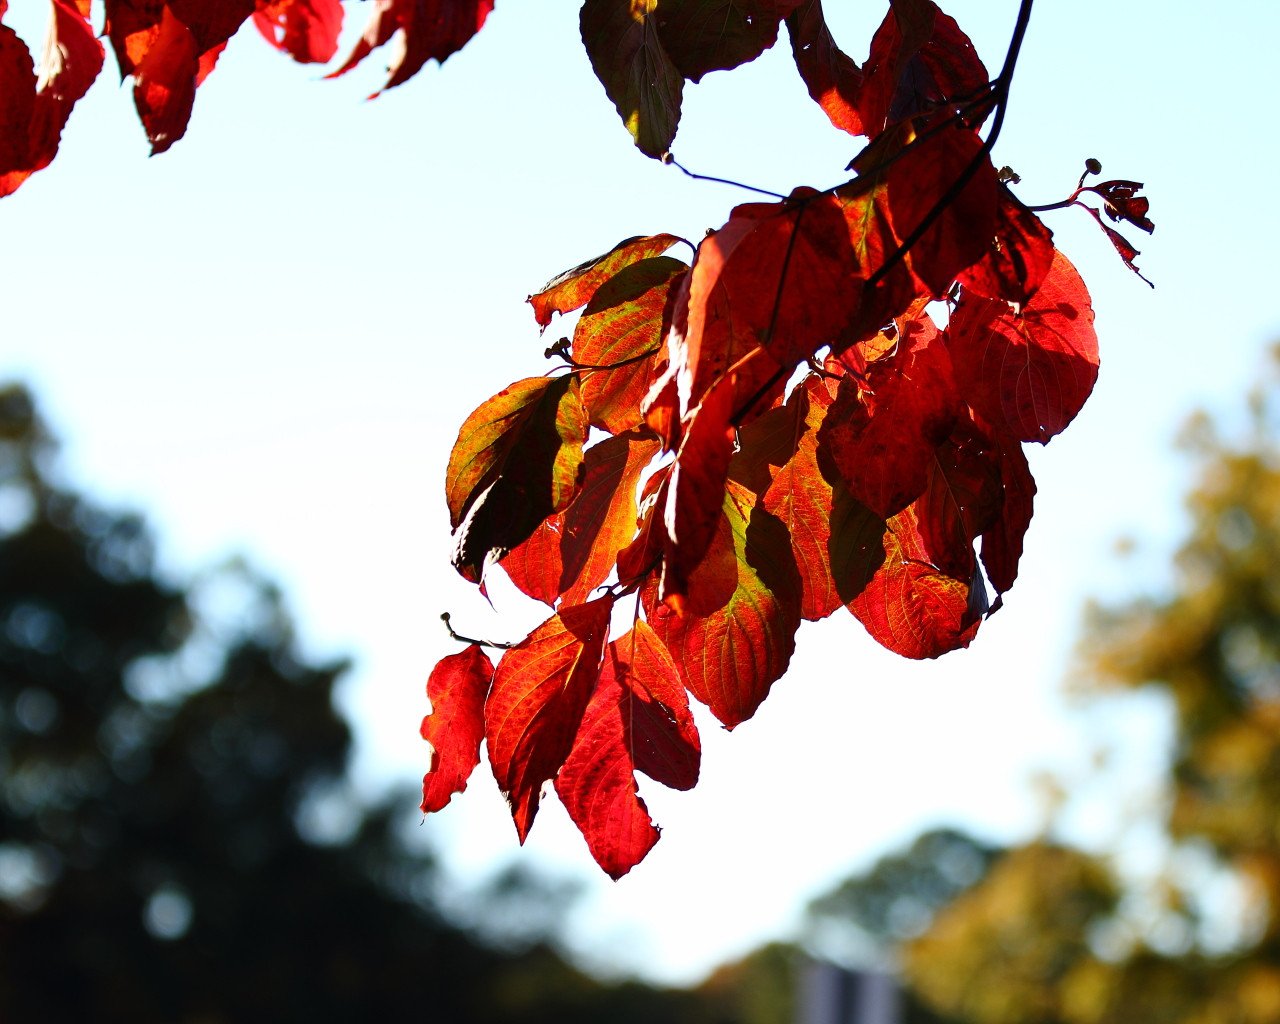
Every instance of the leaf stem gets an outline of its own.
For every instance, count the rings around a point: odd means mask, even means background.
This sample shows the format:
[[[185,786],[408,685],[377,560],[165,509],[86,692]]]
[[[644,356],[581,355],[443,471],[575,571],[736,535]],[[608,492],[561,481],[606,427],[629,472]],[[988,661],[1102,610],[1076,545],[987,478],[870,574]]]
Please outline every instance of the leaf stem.
[[[518,644],[505,642],[497,642],[471,638],[457,633],[450,624],[451,614],[445,611],[440,617],[444,623],[450,637],[454,640],[465,643],[485,647],[507,650],[514,648]]]
[[[675,167],[691,179],[729,185],[762,195],[781,200],[786,198],[783,194],[760,188],[730,179],[719,177],[699,174],[691,171],[678,162],[672,153],[668,151],[662,155],[662,162]]]

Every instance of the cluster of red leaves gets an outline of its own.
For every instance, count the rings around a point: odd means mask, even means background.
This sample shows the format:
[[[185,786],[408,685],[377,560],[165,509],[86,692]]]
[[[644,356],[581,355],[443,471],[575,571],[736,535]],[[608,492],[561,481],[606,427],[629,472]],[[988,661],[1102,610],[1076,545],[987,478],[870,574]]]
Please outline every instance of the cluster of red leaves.
[[[522,592],[553,607],[553,615],[493,665],[476,643],[438,663],[427,685],[433,711],[422,724],[433,749],[422,809],[436,811],[465,786],[483,742],[523,842],[550,781],[603,869],[618,878],[644,857],[659,837],[638,791],[635,772],[680,789],[696,782],[700,744],[689,711],[690,693],[728,728],[750,718],[789,663],[799,625],[847,608],[882,645],[909,658],[931,658],[967,645],[1015,581],[1036,488],[1021,446],[1047,442],[1076,416],[1095,383],[1099,359],[1089,295],[1046,227],[1000,181],[976,128],[987,112],[988,75],[961,30],[929,0],[895,0],[862,68],[835,49],[817,0],[739,2],[713,32],[698,0],[586,0],[581,21],[593,62],[642,148],[655,151],[670,142],[682,79],[748,59],[773,42],[785,17],[808,88],[838,127],[872,136],[852,180],[829,190],[798,189],[783,201],[741,205],[696,247],[691,265],[668,254],[681,240],[666,234],[631,239],[559,277],[529,299],[539,325],[581,308],[572,336],[551,348],[567,362],[566,373],[519,380],[478,407],[464,422],[448,463],[446,487],[458,572],[478,585],[496,563]],[[1129,216],[1146,216],[1124,182],[1098,193]],[[636,599],[626,632],[610,641],[614,604],[628,594]],[[945,328],[925,309],[946,302]]]
[[[122,78],[132,77],[134,101],[154,153],[164,152],[185,133],[199,84],[211,73],[231,37],[250,19],[270,43],[302,63],[326,63],[334,57],[343,20],[342,0],[105,0],[103,33],[110,40]],[[56,154],[63,129],[74,105],[102,71],[105,49],[90,26],[91,0],[50,0],[51,17],[39,80],[28,48],[10,28],[0,23],[0,197],[11,193],[34,172],[47,166]],[[493,0],[375,0],[373,17],[349,56],[329,77],[344,74],[398,34],[402,43],[389,69],[386,89],[404,82],[431,60],[444,61],[478,32],[493,7]],[[4,17],[8,0],[0,0],[0,20]]]

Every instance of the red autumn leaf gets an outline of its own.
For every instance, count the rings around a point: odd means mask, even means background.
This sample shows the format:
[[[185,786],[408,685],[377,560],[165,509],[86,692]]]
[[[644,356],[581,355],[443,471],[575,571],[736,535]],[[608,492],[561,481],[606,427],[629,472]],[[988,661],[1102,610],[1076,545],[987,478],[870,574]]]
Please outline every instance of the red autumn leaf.
[[[681,399],[689,409],[724,371],[756,347],[764,347],[778,364],[792,366],[839,340],[858,311],[859,286],[865,275],[854,254],[842,205],[833,195],[799,188],[784,202],[745,204],[734,209],[727,224],[702,241],[690,277],[687,326],[683,338],[683,350],[672,344],[672,366],[687,376],[681,383]]]
[[[913,506],[889,519],[883,541],[886,560],[865,588],[848,606],[876,642],[902,656],[914,659],[936,658],[955,649],[967,647],[977,633],[985,607],[980,576],[965,582],[951,577],[921,557],[921,545]]]
[[[1010,589],[1016,579],[1025,534],[1031,522],[1036,486],[1020,443],[1015,439],[996,436],[996,449],[998,453],[1003,495],[1000,516],[981,536],[980,549],[982,563],[988,578],[997,595],[991,609],[992,614],[1002,606],[1004,593]]]
[[[938,300],[946,295],[957,276],[984,256],[996,229],[997,175],[988,157],[979,155],[983,142],[974,131],[961,127],[950,127],[913,144],[884,174],[887,195],[884,205],[899,243],[905,242],[942,198],[946,197],[974,159],[979,159],[978,169],[957,196],[948,201],[941,215],[909,250],[903,261],[918,283],[920,292]]]
[[[537,810],[543,784],[554,777],[566,760],[599,676],[613,602],[610,596],[586,604],[563,608],[500,658],[485,707],[485,737],[495,778],[509,803],[520,841],[525,841]]]
[[[659,157],[669,149],[677,130],[681,107],[684,77],[668,55],[658,31],[658,0],[585,0],[580,13],[581,36],[593,69],[639,149],[650,157]]]
[[[583,481],[579,492],[567,509],[546,519],[525,542],[514,548],[502,562],[503,569],[521,591],[552,606],[558,599],[569,605],[583,603],[595,588],[603,584],[613,569],[618,553],[634,538],[637,512],[636,487],[643,469],[658,452],[658,440],[634,432],[608,438],[586,450],[583,466]]]
[[[658,31],[667,53],[684,77],[697,82],[710,71],[732,68],[753,60],[776,42],[780,22],[800,5],[800,0],[664,0],[658,7]]]
[[[997,218],[993,243],[979,261],[960,273],[958,279],[965,289],[979,295],[1022,305],[1030,301],[1051,267],[1055,250],[1052,240],[1052,234],[1035,213],[1022,204],[1004,185],[998,188]]]
[[[937,447],[950,435],[960,407],[952,374],[951,358],[930,318],[923,316],[902,324],[897,355],[868,367],[865,388],[851,375],[842,377],[833,403],[819,431],[819,441],[854,497],[882,518],[895,515],[925,491]]]
[[[741,431],[741,454],[733,472],[753,490],[764,495],[763,508],[787,528],[801,581],[801,616],[806,619],[819,620],[848,602],[866,583],[884,559],[879,542],[884,529],[883,521],[854,498],[834,467],[828,464],[818,445],[818,433],[833,399],[834,383],[814,374],[793,391],[784,407],[772,410]]]
[[[643,260],[624,268],[597,289],[579,319],[573,335],[572,354],[576,363],[596,367],[613,367],[583,373],[581,395],[592,425],[617,434],[642,424],[641,406],[659,368],[667,362],[665,338],[673,318],[675,301],[689,266],[666,255]]]
[[[759,505],[759,496],[731,477],[725,486],[723,513],[709,550],[689,578],[682,614],[659,600],[657,588],[651,585],[640,590],[647,619],[672,655],[687,688],[729,729],[752,716],[774,683],[785,671],[794,647],[794,635],[800,622],[801,584],[785,526]]]
[[[1094,386],[1098,371],[1098,349],[1089,294],[1072,264],[1059,251],[1034,298],[1019,312],[1000,300],[962,295],[946,332],[961,395],[994,429],[1023,441],[1046,443],[1075,417]]]
[[[1124,236],[1103,222],[1101,217],[1095,209],[1078,203],[1092,216],[1111,242],[1126,265],[1140,278],[1150,286],[1154,288],[1154,283],[1142,274],[1133,260],[1141,253]]]
[[[1104,210],[1113,222],[1125,221],[1150,234],[1154,231],[1154,225],[1149,216],[1149,199],[1137,194],[1144,187],[1143,183],[1127,180],[1111,180],[1082,188],[1079,192],[1091,192],[1099,196],[1104,202]]]
[[[447,470],[446,497],[456,538],[454,564],[464,577],[477,583],[487,563],[503,558],[508,551],[528,538],[543,520],[567,507],[577,493],[588,425],[578,394],[578,382],[572,375],[555,378],[529,378],[515,383],[484,403],[467,418],[451,453]]]
[[[289,54],[299,63],[327,63],[336,52],[343,19],[343,11],[340,0],[257,0],[257,9],[254,15],[254,23],[263,36],[276,48]]]
[[[943,572],[958,579],[972,579],[975,570],[974,541],[997,521],[1004,500],[999,456],[992,443],[969,418],[958,419],[950,436],[934,450],[925,489],[914,504],[917,529],[928,561]]]
[[[402,84],[412,77],[431,59],[441,63],[458,51],[481,29],[494,6],[493,0],[374,0],[374,12],[364,32],[342,65],[325,77],[335,78],[353,69],[375,50],[400,34],[399,50],[388,64],[389,77],[383,87],[368,97],[374,99],[383,91]]]
[[[529,296],[527,300],[533,308],[536,322],[543,328],[550,324],[553,314],[570,312],[587,304],[598,289],[622,270],[638,261],[658,256],[681,240],[677,236],[666,234],[649,236],[636,236],[620,242],[610,251],[563,272],[552,279],[537,293]]]
[[[821,107],[835,127],[854,135],[866,134],[857,104],[863,80],[863,73],[856,63],[837,47],[827,25],[820,0],[806,0],[786,18],[795,64],[810,95]]]
[[[951,100],[964,100],[982,94],[991,79],[966,34],[930,0],[893,0],[891,9],[871,42],[870,54],[863,69],[863,81],[858,100],[863,133],[873,137],[885,127],[948,105]]]
[[[620,584],[635,590],[660,567],[664,549],[665,535],[662,525],[662,512],[665,508],[669,486],[671,465],[667,464],[656,470],[645,483],[640,499],[637,522],[637,534],[633,541],[618,554],[617,571]]]
[[[480,757],[480,743],[484,736],[484,706],[494,671],[492,664],[479,645],[473,644],[462,651],[443,658],[431,672],[427,685],[427,693],[432,709],[422,722],[421,735],[432,747],[430,766],[423,780],[422,812],[429,813],[441,809],[448,804],[453,794],[462,792]]]
[[[556,789],[570,816],[585,837],[597,863],[615,880],[628,872],[655,844],[659,835],[638,792],[635,777],[637,769],[674,788],[689,789],[697,782],[701,746],[684,691],[669,654],[645,622],[639,621],[631,633],[608,645],[597,689],[586,710],[570,754],[556,777]]]
[[[0,24],[0,198],[13,193],[31,174],[48,166],[58,151],[61,135],[76,102],[86,93],[103,67],[104,48],[75,4],[65,0],[52,0],[51,18],[38,81],[28,49],[11,30]]]
[[[122,75],[134,77],[134,102],[155,154],[164,152],[185,134],[198,85],[208,76],[230,37],[254,12],[256,0],[106,0],[106,31],[112,43]]]
[[[704,557],[720,522],[729,463],[735,448],[735,429],[731,420],[736,400],[733,378],[725,378],[710,390],[688,420],[667,486],[663,523],[665,534],[663,557],[662,599],[678,606],[687,592],[690,574]]]

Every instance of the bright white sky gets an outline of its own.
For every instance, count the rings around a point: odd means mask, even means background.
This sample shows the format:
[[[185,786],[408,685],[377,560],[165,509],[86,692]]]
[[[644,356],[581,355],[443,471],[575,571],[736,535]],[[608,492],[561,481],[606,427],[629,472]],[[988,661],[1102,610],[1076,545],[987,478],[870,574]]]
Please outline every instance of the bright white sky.
[[[57,161],[0,204],[0,374],[30,382],[63,445],[66,477],[103,501],[142,509],[158,529],[164,568],[179,577],[241,551],[283,583],[309,654],[352,653],[358,661],[340,696],[359,729],[358,775],[368,787],[418,781],[427,756],[417,733],[427,672],[451,645],[437,618],[446,609],[468,634],[517,638],[546,613],[502,595],[496,617],[451,570],[442,478],[447,454],[465,414],[508,382],[544,371],[541,340],[523,298],[550,276],[630,235],[667,230],[696,239],[748,195],[685,179],[634,152],[577,41],[576,3],[506,0],[463,53],[370,104],[382,59],[335,83],[288,62],[244,29],[199,93],[189,136],[151,161],[126,88],[113,85],[114,62],[73,116]],[[1280,330],[1274,299],[1280,219],[1273,193],[1280,148],[1270,117],[1280,7],[1266,0],[1216,7],[1193,0],[1042,0],[1034,13],[997,159],[1021,172],[1027,202],[1062,198],[1090,155],[1103,161],[1104,176],[1144,179],[1158,229],[1153,239],[1132,232],[1154,293],[1128,272],[1084,214],[1057,213],[1049,223],[1093,291],[1103,355],[1101,382],[1077,423],[1032,459],[1040,491],[1020,581],[970,650],[921,665],[888,656],[846,615],[802,629],[792,669],[754,719],[730,735],[706,722],[703,779],[690,794],[643,790],[665,835],[647,860],[617,885],[601,876],[559,805],[548,800],[524,852],[483,766],[465,795],[425,824],[460,877],[472,880],[513,858],[585,880],[586,894],[573,919],[575,947],[594,964],[680,982],[793,926],[806,899],[920,829],[947,820],[1007,839],[1028,834],[1040,819],[1028,776],[1046,766],[1078,774],[1089,751],[1057,699],[1086,597],[1160,583],[1164,552],[1177,536],[1184,469],[1168,442],[1195,404],[1230,413]],[[834,183],[855,149],[805,96],[785,42],[753,65],[689,87],[676,152],[687,167],[776,189]],[[945,2],[994,72],[1002,61],[1017,2]],[[836,37],[860,60],[885,4],[830,2]],[[39,46],[44,4],[10,10],[10,21]],[[1124,534],[1148,541],[1135,559],[1117,560],[1112,541]],[[367,6],[351,5],[349,32],[361,29]]]

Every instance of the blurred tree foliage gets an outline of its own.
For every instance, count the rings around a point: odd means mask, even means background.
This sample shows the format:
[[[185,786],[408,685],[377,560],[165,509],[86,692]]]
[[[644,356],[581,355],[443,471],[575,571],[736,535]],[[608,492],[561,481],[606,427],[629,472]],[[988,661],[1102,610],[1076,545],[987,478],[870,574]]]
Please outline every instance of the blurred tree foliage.
[[[414,805],[408,798],[362,808],[343,783],[351,737],[330,699],[342,664],[309,665],[296,654],[290,623],[273,588],[243,568],[230,567],[181,591],[155,577],[149,535],[140,519],[105,512],[50,481],[52,447],[24,389],[0,387],[0,1020],[121,1022],[392,1021],[480,1022],[723,1021],[695,994],[597,982],[567,965],[546,943],[545,924],[501,949],[446,921],[431,900],[440,883],[428,853],[406,840],[392,808]],[[504,878],[492,903],[499,918],[520,906],[522,926],[554,916],[563,893]]]
[[[951,833],[934,833],[814,904],[811,920],[830,929],[833,920],[851,923],[889,949],[912,992],[947,1020],[977,1024],[1274,1024],[1280,1020],[1280,444],[1273,386],[1250,396],[1250,425],[1240,441],[1224,439],[1205,415],[1194,418],[1182,442],[1194,457],[1198,473],[1188,498],[1190,533],[1177,553],[1169,592],[1090,612],[1082,652],[1081,690],[1091,703],[1127,693],[1159,694],[1170,711],[1172,739],[1167,776],[1153,810],[1165,866],[1136,893],[1117,856],[1091,854],[1042,839],[1000,852],[982,849],[983,870],[966,885],[949,886],[944,868],[947,849],[962,849],[966,840]]]

